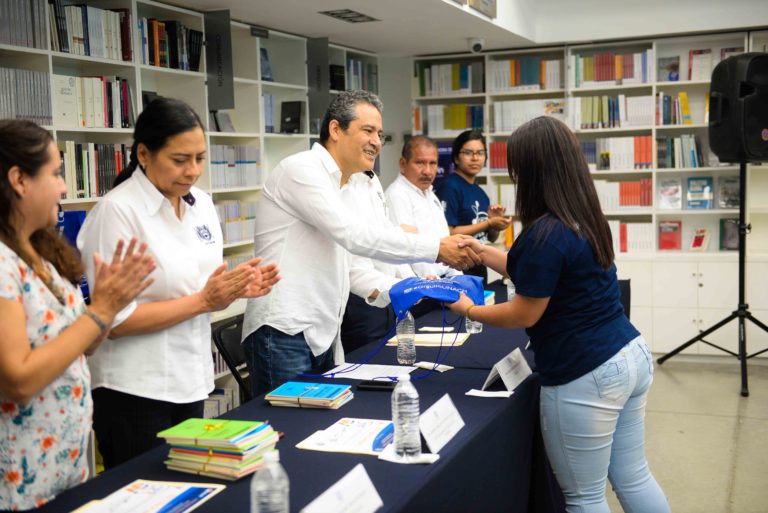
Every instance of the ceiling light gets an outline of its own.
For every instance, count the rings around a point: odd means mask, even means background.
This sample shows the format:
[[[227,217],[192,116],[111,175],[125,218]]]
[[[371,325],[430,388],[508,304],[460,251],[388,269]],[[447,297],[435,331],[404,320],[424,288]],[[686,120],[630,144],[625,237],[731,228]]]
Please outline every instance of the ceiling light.
[[[380,21],[380,20],[356,11],[349,9],[341,9],[337,10],[321,11],[317,13],[324,15],[350,23],[358,23]]]

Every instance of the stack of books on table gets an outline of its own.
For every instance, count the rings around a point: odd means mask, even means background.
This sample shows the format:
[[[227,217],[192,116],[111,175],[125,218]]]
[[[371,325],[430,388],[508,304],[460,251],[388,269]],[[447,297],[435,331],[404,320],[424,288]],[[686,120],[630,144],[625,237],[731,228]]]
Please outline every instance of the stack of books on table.
[[[298,382],[291,381],[282,385],[265,396],[272,406],[283,406],[307,408],[337,409],[354,397],[350,385]]]
[[[228,480],[236,480],[257,470],[262,466],[262,457],[265,452],[273,450],[279,438],[278,434],[267,422],[233,420],[192,418],[164,431],[158,432],[158,437],[165,439],[171,446],[166,464],[167,468],[187,473],[203,475]]]

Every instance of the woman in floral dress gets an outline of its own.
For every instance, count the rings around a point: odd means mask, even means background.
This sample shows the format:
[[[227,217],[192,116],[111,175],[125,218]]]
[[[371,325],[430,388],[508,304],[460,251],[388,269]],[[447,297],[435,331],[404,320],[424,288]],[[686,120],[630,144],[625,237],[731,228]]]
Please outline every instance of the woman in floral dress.
[[[86,307],[77,285],[82,269],[76,254],[53,229],[57,221],[58,203],[66,188],[62,177],[59,151],[48,132],[28,121],[2,120],[0,124],[0,510],[25,510],[39,507],[60,492],[87,479],[88,473],[85,451],[91,426],[92,409],[89,372],[83,355],[94,349],[106,336],[115,314],[132,301],[151,281],[148,277],[155,265],[153,259],[145,254],[146,246],[131,240],[126,249],[122,240],[112,261],[108,263],[95,256],[94,261],[98,270],[90,307]]]

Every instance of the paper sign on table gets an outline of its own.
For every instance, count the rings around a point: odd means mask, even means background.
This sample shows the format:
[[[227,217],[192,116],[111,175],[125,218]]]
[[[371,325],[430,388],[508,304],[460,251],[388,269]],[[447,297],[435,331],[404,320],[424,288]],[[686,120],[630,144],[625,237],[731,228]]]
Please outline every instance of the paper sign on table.
[[[458,411],[447,393],[421,414],[419,421],[420,430],[425,439],[427,445],[432,453],[438,453],[461,429],[465,424]]]
[[[329,512],[340,513],[372,513],[383,506],[383,502],[363,465],[358,463],[352,470],[301,510],[300,513],[325,513]]]
[[[482,391],[487,388],[500,377],[504,383],[507,390],[512,391],[532,372],[520,349],[516,349],[497,362],[492,368],[488,377],[482,387]]]

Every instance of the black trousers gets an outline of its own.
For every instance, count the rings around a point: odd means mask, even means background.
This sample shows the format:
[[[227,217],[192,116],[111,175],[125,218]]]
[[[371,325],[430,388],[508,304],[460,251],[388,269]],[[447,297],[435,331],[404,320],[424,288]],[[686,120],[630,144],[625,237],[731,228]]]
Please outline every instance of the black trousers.
[[[481,264],[464,271],[464,274],[467,275],[480,276],[483,280],[483,286],[487,286],[488,282],[488,270],[486,266]]]
[[[382,340],[395,324],[395,316],[392,307],[379,308],[368,305],[363,299],[350,293],[341,328],[341,339],[345,354],[350,352],[370,342],[378,342]]]
[[[165,442],[156,436],[158,432],[173,426],[189,418],[203,416],[203,401],[179,404],[140,397],[101,387],[93,390],[94,410],[93,428],[98,442],[99,450],[103,458],[105,469],[109,469]]]

